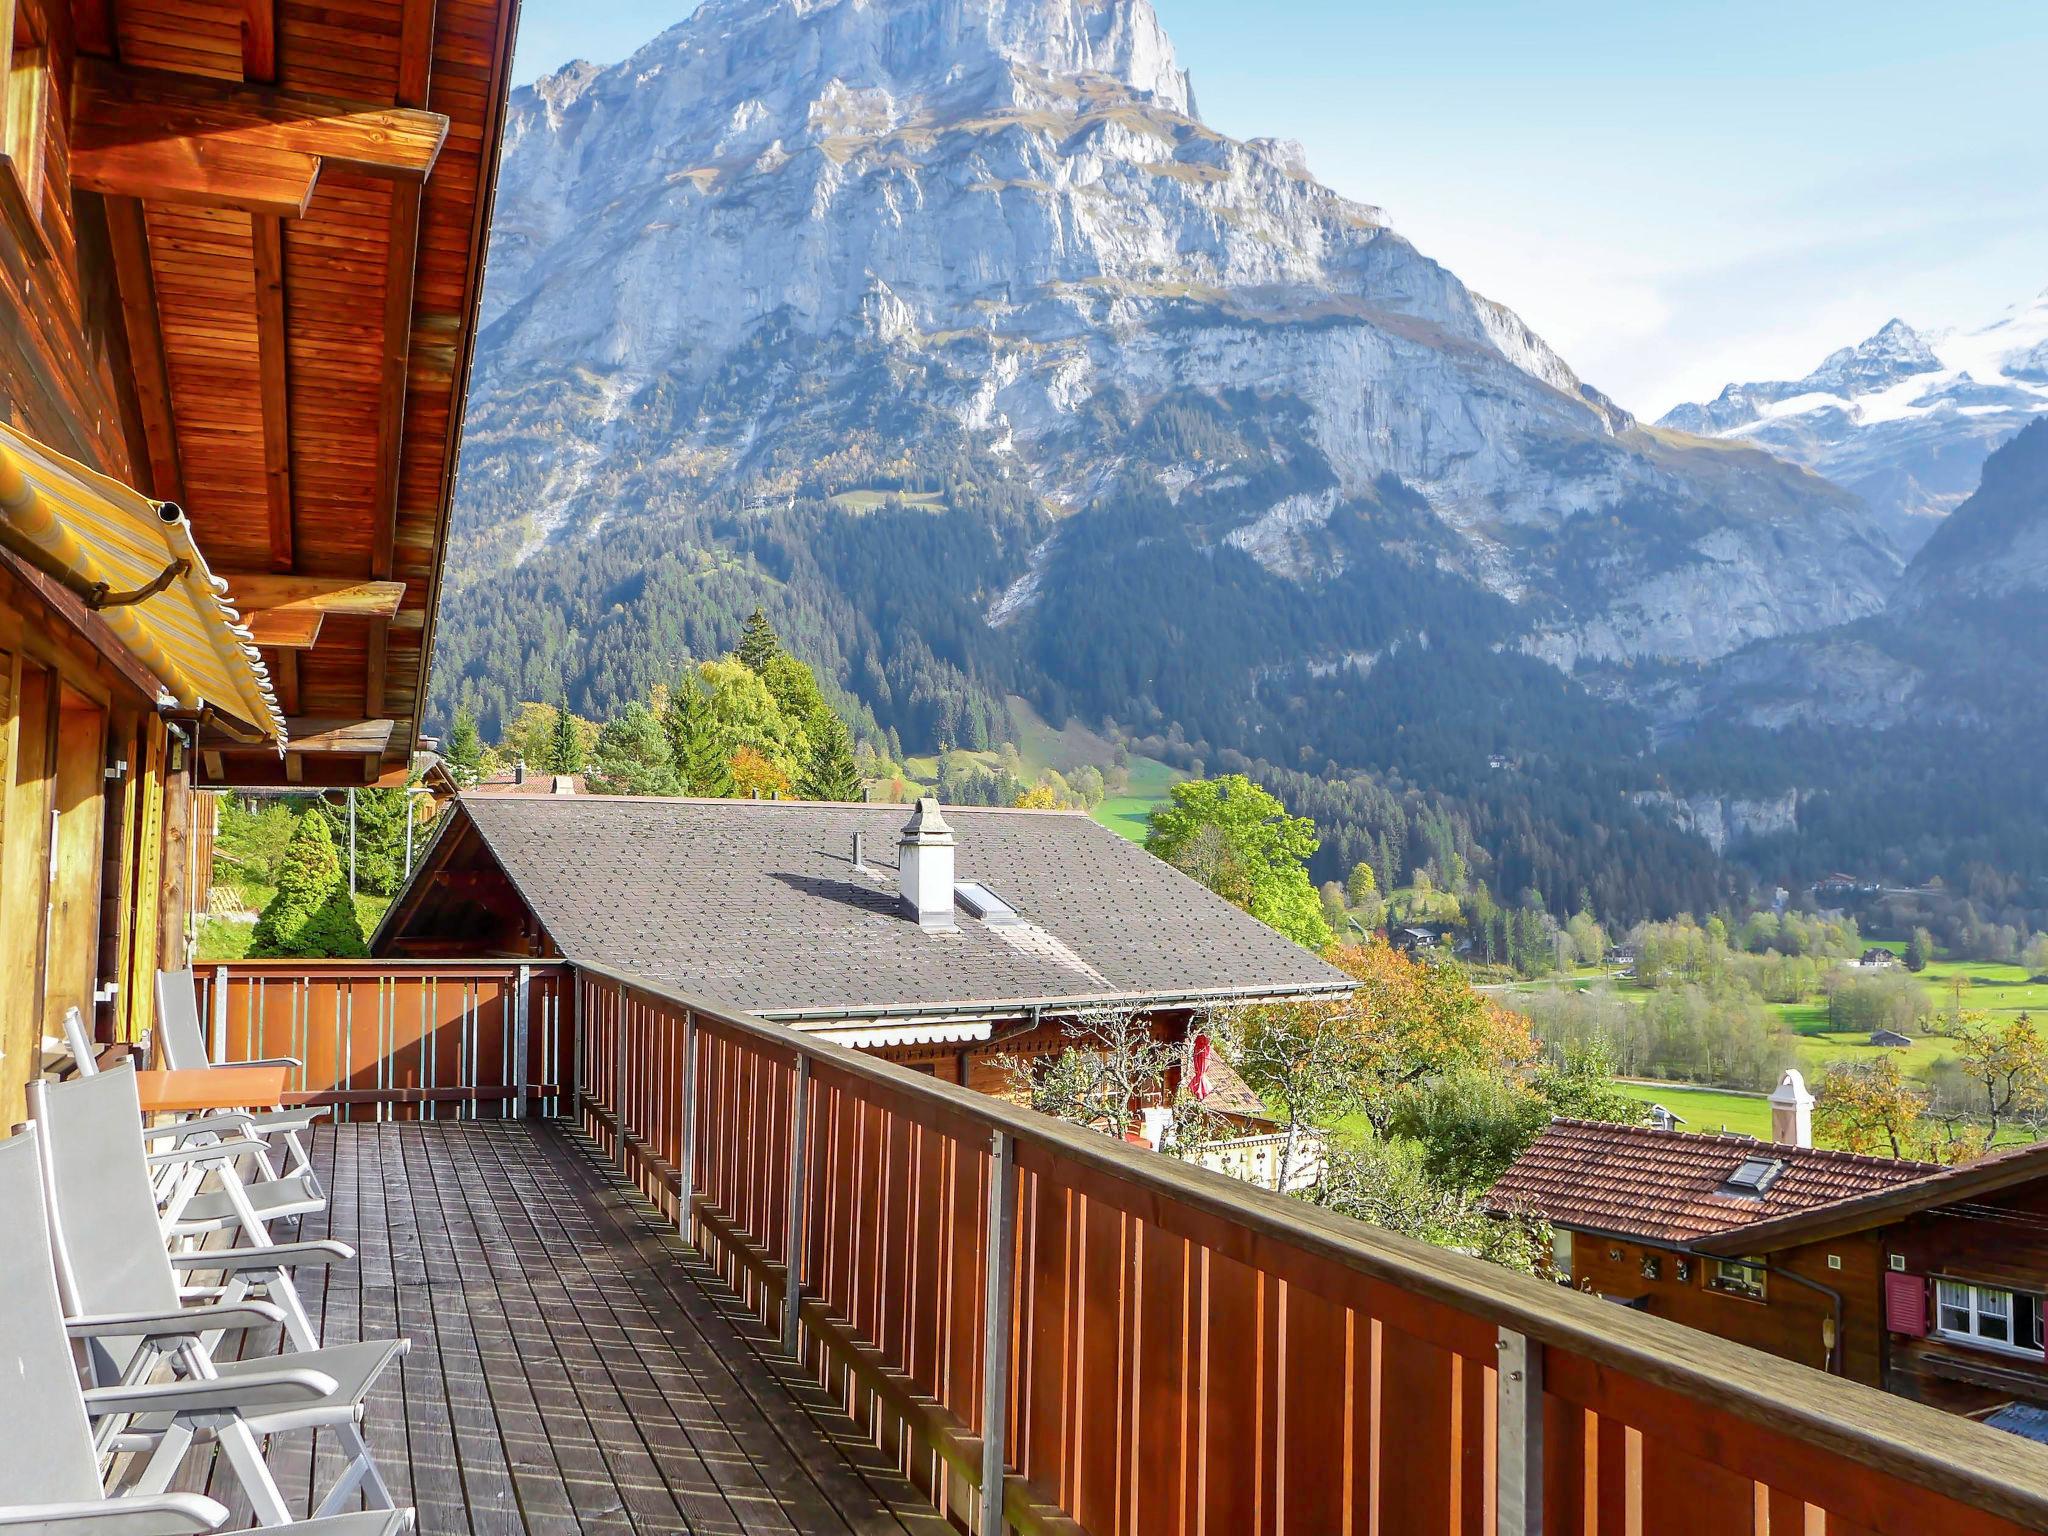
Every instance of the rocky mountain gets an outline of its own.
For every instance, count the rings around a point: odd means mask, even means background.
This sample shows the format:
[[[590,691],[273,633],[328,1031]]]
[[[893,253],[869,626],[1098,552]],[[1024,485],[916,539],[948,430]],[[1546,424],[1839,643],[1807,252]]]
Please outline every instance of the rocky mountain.
[[[1987,454],[2027,422],[2048,412],[2048,289],[1978,331],[1922,334],[1896,318],[1858,345],[1838,350],[1802,380],[1728,385],[1714,401],[1678,406],[1661,423],[1676,430],[1756,444],[1811,469],[1866,499],[1904,551],[1916,550],[1950,510],[1972,493]]]
[[[1045,526],[987,570],[983,614],[1028,650],[1045,594],[1105,551],[1089,525],[1149,508],[1109,555],[1136,563],[1164,547],[1297,587],[1327,590],[1392,562],[1504,603],[1500,636],[1556,664],[1647,656],[1707,660],[1757,638],[1845,621],[1881,607],[1899,564],[1854,499],[1769,457],[1638,424],[1592,388],[1516,317],[1413,248],[1377,209],[1347,201],[1313,179],[1298,145],[1229,139],[1201,122],[1189,80],[1147,0],[712,0],[618,66],[573,65],[518,93],[511,110],[458,514],[457,592],[632,518],[699,509],[728,497],[758,510],[883,496],[941,445],[1030,490]],[[1404,636],[1355,637],[1307,635],[1292,654],[1224,658],[1241,678],[1281,665],[1334,668]],[[1199,444],[1173,424],[1191,412],[1210,422]]]
[[[1773,731],[1797,727],[1879,729],[1948,725],[1987,731],[2038,715],[2048,692],[2048,579],[2048,415],[2035,419],[1985,461],[1977,489],[1941,522],[1914,557],[1884,611],[1849,624],[1752,644],[1703,669],[1669,669],[1656,680],[1637,679],[1637,693],[1668,732],[1683,732],[1708,719]]]

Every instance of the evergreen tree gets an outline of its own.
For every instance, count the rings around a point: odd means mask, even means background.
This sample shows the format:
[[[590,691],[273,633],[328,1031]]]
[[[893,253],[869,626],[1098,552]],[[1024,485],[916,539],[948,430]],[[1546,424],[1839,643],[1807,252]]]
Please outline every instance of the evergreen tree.
[[[828,710],[813,722],[811,755],[797,783],[796,792],[805,799],[836,801],[855,801],[861,799],[861,778],[854,759],[850,734],[842,721]]]
[[[277,892],[260,915],[252,934],[249,954],[259,957],[328,957],[361,956],[367,950],[347,887],[345,872],[325,816],[310,813],[302,818],[279,866]]]
[[[578,722],[565,701],[557,708],[555,721],[548,740],[545,770],[555,774],[573,774],[583,770],[585,763],[585,749],[583,735]]]
[[[473,712],[465,708],[457,712],[444,755],[451,775],[460,787],[467,788],[476,784],[483,775],[484,749]]]
[[[710,696],[697,666],[686,664],[669,692],[661,717],[661,727],[670,752],[671,765],[681,794],[717,798],[731,794],[729,753],[712,717]]]
[[[362,788],[355,791],[356,889],[376,895],[394,895],[404,877],[405,818],[409,812],[409,797],[403,789]],[[322,800],[317,813],[327,819],[331,837],[341,859],[346,884],[347,863],[348,811],[345,798],[342,804]]]
[[[646,705],[637,701],[628,704],[621,716],[607,723],[599,734],[589,784],[598,794],[673,795],[679,791],[670,745],[662,722]]]
[[[741,643],[733,655],[756,673],[765,673],[770,662],[783,653],[779,638],[768,620],[762,607],[757,605],[744,624]]]
[[[1933,945],[1931,934],[1924,928],[1914,928],[1905,949],[1904,962],[1908,970],[1916,973],[1924,970],[1932,957]]]

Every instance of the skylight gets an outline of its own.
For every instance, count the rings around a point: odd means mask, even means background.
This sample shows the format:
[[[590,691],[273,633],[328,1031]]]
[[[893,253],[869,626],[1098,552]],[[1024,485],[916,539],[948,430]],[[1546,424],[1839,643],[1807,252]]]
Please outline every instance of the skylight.
[[[1741,1196],[1762,1197],[1785,1166],[1782,1160],[1759,1156],[1746,1157],[1728,1177],[1722,1187],[1722,1193]]]
[[[978,882],[960,882],[955,885],[955,897],[972,915],[993,926],[1020,924],[1022,919],[1016,910],[986,886]]]

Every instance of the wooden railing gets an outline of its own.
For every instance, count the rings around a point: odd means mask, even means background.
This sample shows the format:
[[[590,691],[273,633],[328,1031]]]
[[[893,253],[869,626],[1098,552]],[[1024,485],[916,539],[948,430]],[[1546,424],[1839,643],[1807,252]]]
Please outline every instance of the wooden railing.
[[[381,1116],[561,1113],[678,1225],[806,1371],[833,1392],[959,1527],[982,1532],[1207,1533],[1531,1533],[1787,1536],[2005,1536],[2048,1528],[2048,1470],[2039,1447],[1836,1378],[1375,1229],[634,978],[591,966],[262,962],[203,969],[204,1000],[228,1060],[289,1053],[308,1062],[294,1095]]]
[[[582,1126],[782,1333],[783,1347],[839,1395],[958,1524],[993,1532],[997,1513],[1021,1531],[1224,1533],[1745,1533],[1749,1536],[2006,1536],[2048,1528],[2048,1461],[2034,1445],[1704,1334],[1405,1239],[599,967],[576,967],[573,1098]],[[792,1267],[798,1306],[782,1304]]]
[[[544,962],[421,962],[269,960],[196,966],[201,1014],[215,1062],[290,1056],[304,1063],[289,1076],[289,1102],[333,1105],[342,1118],[471,1118],[566,1113],[561,1097],[568,1043],[563,1004],[569,993],[566,967]]]

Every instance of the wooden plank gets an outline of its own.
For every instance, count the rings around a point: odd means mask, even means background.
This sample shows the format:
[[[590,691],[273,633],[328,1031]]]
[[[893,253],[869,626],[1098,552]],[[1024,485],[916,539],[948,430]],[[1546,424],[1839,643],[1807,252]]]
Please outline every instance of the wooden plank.
[[[228,602],[246,617],[251,613],[280,611],[389,616],[395,612],[408,587],[405,581],[237,571],[215,572],[228,586]]]
[[[310,649],[316,645],[325,616],[317,611],[277,610],[246,615],[244,622],[257,646],[289,652]],[[280,685],[280,702],[285,709],[296,708],[296,699],[284,693],[278,667],[272,665],[273,681]],[[292,682],[296,683],[296,665]]]
[[[74,188],[116,197],[148,198],[152,202],[211,208],[237,209],[256,215],[296,218],[304,213],[319,177],[320,157],[294,150],[222,140],[161,137],[127,142],[74,144],[72,179]]]
[[[295,154],[335,167],[420,184],[432,171],[450,129],[447,117],[423,110],[357,103],[181,74],[123,67],[87,58],[78,62],[73,97],[73,178],[82,164],[96,178],[116,173],[109,167],[130,164],[141,154],[178,159],[168,146],[214,146],[267,154]]]
[[[268,509],[269,557],[274,570],[289,571],[294,563],[293,506],[290,461],[289,385],[286,352],[286,298],[281,225],[279,219],[260,216],[252,218],[251,230],[254,261],[259,380],[261,389],[265,492]]]
[[[105,200],[105,213],[128,344],[138,410],[141,417],[149,461],[151,490],[158,498],[182,503],[185,495],[148,238],[139,199],[116,196]]]
[[[265,82],[274,80],[277,72],[277,0],[243,0],[242,33],[242,60],[244,78],[250,81]]]

